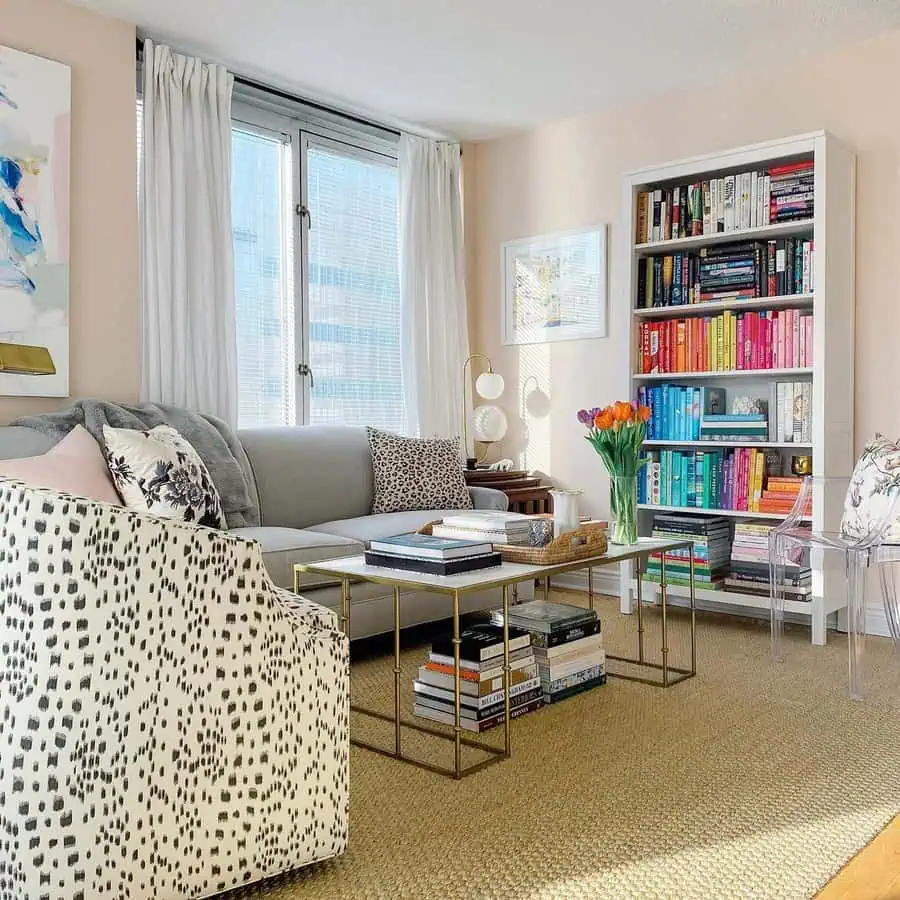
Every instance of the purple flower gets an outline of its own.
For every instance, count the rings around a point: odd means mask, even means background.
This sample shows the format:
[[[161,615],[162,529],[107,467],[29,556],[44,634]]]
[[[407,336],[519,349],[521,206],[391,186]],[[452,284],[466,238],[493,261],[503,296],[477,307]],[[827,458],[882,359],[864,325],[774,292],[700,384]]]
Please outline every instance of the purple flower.
[[[577,416],[578,421],[583,425],[588,426],[593,422],[594,414],[590,411],[582,409],[578,411]]]

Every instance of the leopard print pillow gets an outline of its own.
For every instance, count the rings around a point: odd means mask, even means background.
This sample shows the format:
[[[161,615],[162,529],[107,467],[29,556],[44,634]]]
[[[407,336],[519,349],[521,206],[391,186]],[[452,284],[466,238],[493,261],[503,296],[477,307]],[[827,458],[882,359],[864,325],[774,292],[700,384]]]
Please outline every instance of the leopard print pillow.
[[[371,514],[376,514],[416,510],[467,509],[473,506],[464,479],[458,439],[427,439],[407,438],[369,427],[367,433],[373,464],[375,493]]]

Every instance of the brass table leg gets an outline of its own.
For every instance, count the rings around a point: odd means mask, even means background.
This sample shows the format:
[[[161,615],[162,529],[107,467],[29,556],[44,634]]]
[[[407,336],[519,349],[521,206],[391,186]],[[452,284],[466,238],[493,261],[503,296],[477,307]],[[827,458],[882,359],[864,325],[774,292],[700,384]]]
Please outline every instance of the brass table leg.
[[[637,612],[638,634],[638,656],[639,662],[644,663],[644,630],[642,612],[643,601],[642,592],[643,560],[637,557],[636,561],[637,585]]]
[[[395,755],[401,758],[401,685],[400,644],[400,590],[396,585],[393,589],[394,631],[394,713],[395,735]]]
[[[512,601],[514,605],[519,604],[518,587],[518,583],[513,585],[512,592]]]
[[[691,625],[691,674],[696,676],[696,605],[695,582],[695,573],[693,552],[693,545],[690,550],[690,603]]]
[[[548,602],[550,594],[550,578],[546,576],[543,580],[543,596],[544,602]]]
[[[589,566],[587,570],[588,590],[589,609],[593,611],[594,609],[593,571],[593,568]]]
[[[668,688],[669,682],[668,653],[667,612],[667,589],[666,572],[665,551],[661,555],[661,578],[660,589],[661,611],[662,641],[662,672],[663,686]]]
[[[341,581],[341,606],[340,627],[344,634],[349,638],[350,634],[350,580],[346,578]]]
[[[503,637],[504,653],[503,676],[504,704],[505,718],[504,722],[505,740],[505,755],[508,759],[511,755],[511,726],[510,703],[510,675],[511,669],[509,657],[509,627],[508,623],[509,611],[509,590],[507,585],[503,585],[502,590],[503,614]]]
[[[455,756],[455,778],[459,780],[462,776],[461,755],[461,727],[460,720],[461,716],[460,679],[460,643],[459,600],[460,596],[458,591],[453,592],[453,636],[454,658],[454,734]]]

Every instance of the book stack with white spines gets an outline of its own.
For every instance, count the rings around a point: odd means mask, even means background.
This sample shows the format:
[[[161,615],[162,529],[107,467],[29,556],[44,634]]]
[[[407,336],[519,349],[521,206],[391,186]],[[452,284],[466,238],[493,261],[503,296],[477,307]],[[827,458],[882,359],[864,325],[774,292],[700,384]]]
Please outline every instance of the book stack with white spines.
[[[446,576],[462,574],[500,565],[502,561],[501,554],[494,552],[491,542],[451,539],[412,533],[372,540],[365,554],[366,563],[373,566],[430,575]]]
[[[768,538],[775,525],[753,522],[741,522],[736,524],[732,548],[731,571],[725,583],[729,589],[766,596],[770,593],[770,579]],[[811,574],[808,552],[798,548],[792,551],[790,560],[785,561],[783,582],[785,600],[807,601],[812,599]]]
[[[532,646],[545,702],[553,703],[605,683],[606,679],[606,659],[603,647],[600,621],[595,611],[579,607],[543,601],[533,601],[511,607],[509,617],[510,626],[530,631]],[[503,615],[500,610],[493,612],[493,622],[502,625]]]
[[[505,698],[503,677],[504,651],[502,627],[484,622],[467,628],[460,633],[460,725],[468,731],[482,732],[505,722]],[[454,689],[455,681],[452,635],[448,634],[434,641],[427,662],[418,668],[418,676],[414,683],[415,701],[414,712],[418,716],[452,726],[455,720]],[[509,628],[510,656],[510,718],[517,718],[540,707],[544,702],[529,633],[524,630]]]
[[[462,540],[485,541],[494,544],[526,544],[530,541],[532,517],[523,514],[498,511],[471,510],[445,516],[441,524],[432,527],[432,534],[437,537]]]

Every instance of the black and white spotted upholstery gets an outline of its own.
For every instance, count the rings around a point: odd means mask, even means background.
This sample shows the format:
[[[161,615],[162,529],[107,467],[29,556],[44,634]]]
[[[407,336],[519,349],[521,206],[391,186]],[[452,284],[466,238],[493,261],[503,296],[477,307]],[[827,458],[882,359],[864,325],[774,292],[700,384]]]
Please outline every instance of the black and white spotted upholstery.
[[[202,897],[342,853],[347,843],[349,732],[349,647],[331,611],[284,595],[269,582],[258,545],[223,532],[156,518],[0,479],[0,885],[0,900],[71,900]]]

